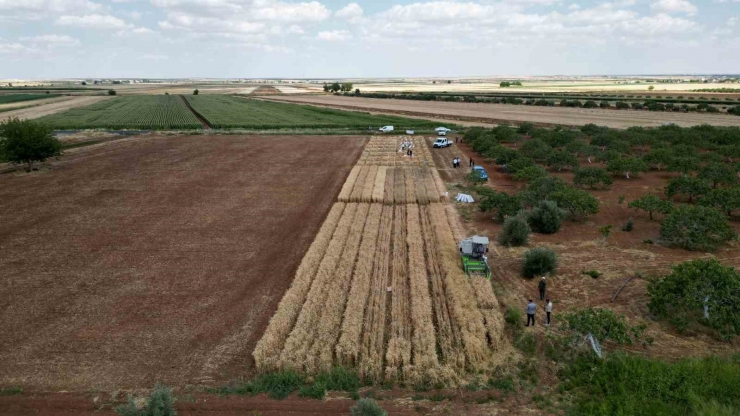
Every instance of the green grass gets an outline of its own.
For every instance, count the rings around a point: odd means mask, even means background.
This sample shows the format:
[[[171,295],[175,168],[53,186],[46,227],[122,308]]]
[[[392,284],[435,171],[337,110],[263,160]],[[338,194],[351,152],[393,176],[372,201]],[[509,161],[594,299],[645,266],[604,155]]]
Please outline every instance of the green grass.
[[[29,101],[57,97],[61,95],[55,94],[11,94],[7,95],[0,95],[0,104],[6,104],[18,102]]]
[[[220,95],[186,96],[193,108],[215,128],[227,129],[232,128],[243,128],[260,130],[282,128],[288,129],[303,128],[321,129],[327,128],[362,129],[370,127],[374,130],[384,125],[393,125],[396,130],[403,131],[408,128],[427,129],[436,127],[439,123],[435,122],[385,115],[372,115],[367,113],[348,111],[294,104],[245,99],[236,97]]]
[[[22,387],[18,386],[12,386],[10,387],[4,388],[0,388],[0,396],[18,395],[22,394],[23,390]]]
[[[247,382],[233,386],[227,386],[211,391],[223,395],[256,395],[262,393],[267,393],[270,398],[283,399],[301,387],[305,381],[303,376],[293,371],[286,370],[280,372],[264,374],[254,381]]]
[[[575,396],[570,415],[735,415],[740,414],[740,355],[730,358],[711,357],[700,359],[686,359],[672,363],[619,353],[614,353],[602,361],[588,355],[579,356],[564,370],[561,379],[566,380],[561,387]]]
[[[134,129],[155,130],[178,129],[199,129],[203,126],[188,108],[179,96],[162,96],[140,96],[114,97],[88,106],[76,108],[60,113],[40,118],[39,121],[47,124],[56,129],[68,130],[85,129]]]

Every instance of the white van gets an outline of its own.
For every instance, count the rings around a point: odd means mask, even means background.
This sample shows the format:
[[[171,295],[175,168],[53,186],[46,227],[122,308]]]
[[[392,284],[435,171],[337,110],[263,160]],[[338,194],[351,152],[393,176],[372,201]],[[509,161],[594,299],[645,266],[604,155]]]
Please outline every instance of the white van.
[[[391,132],[394,131],[394,127],[392,126],[384,126],[380,128],[379,127],[379,131],[385,133]]]
[[[437,133],[443,132],[446,133],[451,131],[451,129],[444,127],[439,127],[435,128],[435,130]],[[440,135],[442,135],[441,133]]]

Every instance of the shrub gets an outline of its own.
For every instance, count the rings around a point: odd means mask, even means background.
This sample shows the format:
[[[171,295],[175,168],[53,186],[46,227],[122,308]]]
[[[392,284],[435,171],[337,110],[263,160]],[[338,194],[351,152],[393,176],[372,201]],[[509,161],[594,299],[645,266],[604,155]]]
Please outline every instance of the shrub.
[[[713,162],[706,165],[699,173],[698,178],[712,183],[712,187],[716,188],[718,184],[731,185],[735,184],[738,178],[737,178],[733,169],[724,163]]]
[[[561,150],[558,150],[553,152],[547,157],[546,161],[546,165],[559,171],[565,168],[577,169],[579,165],[578,158],[569,152]]]
[[[734,267],[726,267],[715,259],[699,260],[688,261],[674,267],[672,273],[661,279],[652,281],[648,286],[648,293],[651,299],[648,306],[651,312],[662,318],[668,318],[670,323],[683,332],[692,320],[710,326],[728,339],[740,333],[740,313],[737,308],[740,303],[740,276]],[[706,305],[708,318],[702,314]]]
[[[601,273],[596,270],[589,270],[587,271],[582,271],[581,274],[583,274],[595,279],[600,277],[601,275]]]
[[[199,91],[200,90],[196,89],[193,91],[193,95],[199,95]]]
[[[27,164],[26,170],[31,171],[35,162],[42,162],[49,158],[62,154],[62,145],[60,141],[53,136],[51,128],[43,124],[28,120],[21,120],[14,118],[0,123],[0,159],[19,164]]]
[[[176,399],[171,396],[172,389],[158,384],[146,400],[138,400],[129,395],[126,404],[116,407],[115,412],[122,416],[175,416],[177,413],[174,406]]]
[[[628,325],[624,316],[616,314],[609,309],[593,308],[590,307],[565,314],[564,319],[566,323],[565,329],[576,333],[580,335],[586,335],[590,333],[600,341],[604,342],[609,340],[621,345],[631,345],[635,342],[641,342],[650,343],[649,339],[642,339],[646,325],[630,326]]]
[[[479,208],[481,212],[495,212],[494,219],[498,222],[503,222],[506,217],[515,215],[521,210],[522,206],[520,199],[517,195],[512,196],[504,192],[497,191],[487,188],[480,188],[476,191],[481,195]]]
[[[510,327],[516,332],[516,330],[521,328],[523,325],[522,319],[524,319],[520,310],[511,306],[509,306],[506,311],[505,316],[505,320],[506,324]]]
[[[387,416],[387,412],[383,410],[381,406],[374,400],[369,398],[361,398],[350,410],[351,416]]]
[[[622,226],[622,231],[629,232],[633,231],[634,227],[634,223],[632,218],[628,218],[630,219]]]
[[[565,211],[559,208],[556,202],[550,201],[541,201],[529,214],[527,217],[528,222],[533,230],[533,231],[544,234],[552,234],[556,232],[560,229],[562,222],[566,215]]]
[[[501,231],[498,236],[498,241],[501,245],[510,246],[523,246],[527,244],[531,231],[530,227],[525,220],[519,217],[510,217],[505,220]]]
[[[662,221],[660,231],[661,237],[666,243],[693,251],[713,251],[725,243],[735,238],[735,233],[728,223],[726,217],[716,209],[707,207],[683,205],[674,211]]]
[[[116,91],[111,89],[112,90],[108,90],[108,94],[109,96],[113,96],[117,95]]]
[[[470,183],[474,185],[484,183],[487,181],[483,178],[481,173],[477,170],[471,170],[471,172],[466,176],[466,180]]]
[[[584,167],[586,168],[576,169],[573,181],[575,186],[586,186],[591,189],[595,189],[598,187],[607,188],[612,184],[612,180],[608,172],[604,169],[592,167]]]
[[[522,276],[529,278],[546,275],[554,272],[557,267],[557,257],[554,251],[548,248],[538,247],[527,251],[524,256],[522,271]]]
[[[727,214],[727,216],[731,216],[733,210],[740,209],[740,188],[736,187],[728,188],[713,189],[710,191],[699,200],[700,205],[718,208]]]
[[[524,333],[519,336],[515,341],[515,347],[527,356],[533,356],[537,351],[537,340],[533,333]]]
[[[528,158],[521,157],[517,157],[517,158],[510,161],[506,165],[506,172],[512,174],[516,174],[518,171],[535,164],[533,160]]]
[[[615,105],[617,109],[627,109],[629,108],[629,104],[625,102],[621,101],[617,101]]]
[[[636,177],[642,172],[648,171],[648,166],[642,159],[634,157],[624,158],[619,157],[608,160],[607,166],[607,170],[615,174],[624,174],[627,179],[630,179],[630,174]]]

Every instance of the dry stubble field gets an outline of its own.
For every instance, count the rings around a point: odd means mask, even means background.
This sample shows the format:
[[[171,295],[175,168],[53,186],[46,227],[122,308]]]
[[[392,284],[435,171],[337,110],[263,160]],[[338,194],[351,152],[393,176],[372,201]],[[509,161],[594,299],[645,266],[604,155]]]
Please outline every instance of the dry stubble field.
[[[9,173],[0,176],[0,294],[0,385],[21,385],[27,390],[64,390],[111,389],[152,385],[157,381],[180,386],[190,383],[217,383],[250,373],[252,349],[292,279],[292,275],[334,201],[346,177],[359,156],[366,139],[355,137],[256,137],[228,136],[162,137],[152,136],[78,149],[42,171],[31,174]]]
[[[409,116],[423,116],[436,119],[443,118],[465,121],[494,123],[507,122],[528,122],[546,125],[584,125],[590,123],[615,128],[626,128],[634,126],[658,127],[665,123],[672,123],[685,127],[703,124],[710,124],[718,126],[740,126],[740,117],[722,114],[675,113],[642,111],[529,106],[522,105],[462,103],[363,98],[326,95],[295,95],[293,96],[273,96],[268,99],[274,100],[364,111],[399,114]]]

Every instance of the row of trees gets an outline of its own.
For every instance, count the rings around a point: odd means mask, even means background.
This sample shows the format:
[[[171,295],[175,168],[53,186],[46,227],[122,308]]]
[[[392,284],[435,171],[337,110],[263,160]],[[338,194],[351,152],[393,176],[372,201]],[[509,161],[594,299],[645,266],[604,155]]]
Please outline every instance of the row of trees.
[[[515,129],[504,125],[491,129],[473,128],[466,133],[465,140],[484,157],[500,165],[516,180],[528,182],[527,189],[515,195],[482,189],[480,209],[494,214],[494,219],[501,222],[510,217],[518,217],[536,232],[552,233],[558,231],[562,218],[578,221],[598,212],[598,202],[586,189],[607,189],[613,183],[614,177],[633,178],[651,169],[678,172],[682,175],[671,179],[665,189],[666,198],[678,198],[689,203],[698,202],[698,206],[676,206],[670,201],[650,194],[631,202],[629,207],[646,210],[652,220],[654,213],[666,214],[661,227],[661,237],[664,242],[691,250],[712,251],[736,236],[727,223],[727,217],[740,208],[739,165],[732,159],[740,157],[740,129],[703,126],[685,129],[673,126],[650,129],[637,128],[620,131],[588,125],[579,130],[539,129],[525,123]],[[571,169],[574,173],[572,185],[549,175],[546,168],[558,171]],[[534,213],[547,212],[547,225],[538,224]],[[588,163],[601,162],[603,167],[592,166],[580,167],[579,157]]]
[[[518,86],[522,86],[522,85],[521,81],[504,81],[500,83],[500,87],[504,88],[505,87]]]
[[[330,92],[334,93],[341,92],[351,92],[353,88],[353,83],[345,82],[347,83],[341,83],[335,82],[331,84],[324,83],[323,88],[324,92]]]

